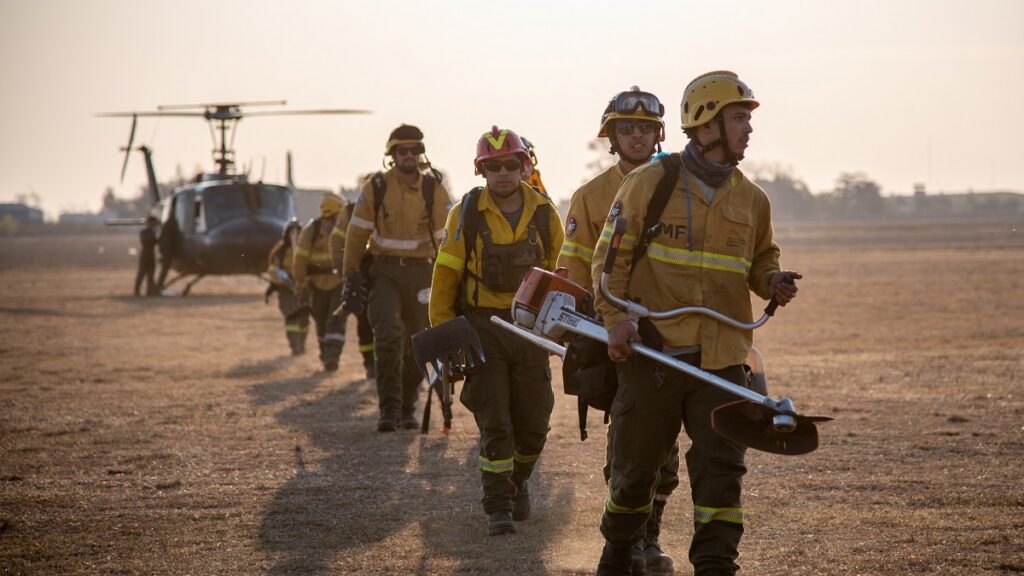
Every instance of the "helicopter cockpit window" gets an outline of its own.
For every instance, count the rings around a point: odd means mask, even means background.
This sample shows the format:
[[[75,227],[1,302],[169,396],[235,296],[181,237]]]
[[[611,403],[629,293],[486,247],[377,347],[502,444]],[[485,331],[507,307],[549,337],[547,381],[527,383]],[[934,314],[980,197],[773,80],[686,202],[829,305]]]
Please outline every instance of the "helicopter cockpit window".
[[[193,230],[199,234],[205,233],[207,229],[203,197],[198,196],[194,199],[193,212]]]
[[[263,185],[259,187],[259,196],[258,211],[264,213],[286,218],[294,215],[293,200],[290,192],[287,188],[279,186]]]
[[[208,228],[215,228],[220,224],[239,217],[246,217],[250,211],[249,204],[242,189],[237,186],[216,186],[204,190],[203,195],[205,218],[205,223]]]

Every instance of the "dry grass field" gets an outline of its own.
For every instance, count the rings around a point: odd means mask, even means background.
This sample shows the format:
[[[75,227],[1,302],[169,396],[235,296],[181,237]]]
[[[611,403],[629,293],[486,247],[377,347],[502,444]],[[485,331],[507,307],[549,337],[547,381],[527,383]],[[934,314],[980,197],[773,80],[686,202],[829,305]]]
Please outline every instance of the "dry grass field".
[[[604,441],[599,415],[591,414],[591,440],[578,441],[574,400],[558,393],[549,442],[531,486],[535,513],[512,537],[486,537],[476,461],[476,430],[468,411],[457,405],[453,435],[376,434],[375,388],[363,376],[354,345],[346,345],[341,372],[319,373],[315,355],[289,357],[278,311],[262,302],[262,285],[252,278],[206,279],[186,298],[131,298],[133,234],[97,236],[0,239],[0,574],[592,574],[602,543],[597,527],[606,491],[601,475]],[[822,447],[804,458],[749,452],[745,494],[748,530],[741,546],[742,575],[1024,575],[1024,222],[1018,221],[778,227],[785,267],[803,272],[800,296],[754,337],[766,358],[771,394],[792,396],[801,412],[836,417],[821,427]],[[691,574],[685,555],[693,525],[686,481],[668,504],[663,544],[684,574]]]

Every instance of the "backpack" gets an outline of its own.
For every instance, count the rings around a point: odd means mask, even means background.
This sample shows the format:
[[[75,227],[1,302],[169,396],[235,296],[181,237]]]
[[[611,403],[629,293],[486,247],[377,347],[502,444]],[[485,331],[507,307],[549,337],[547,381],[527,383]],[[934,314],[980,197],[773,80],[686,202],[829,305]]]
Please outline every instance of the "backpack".
[[[483,235],[485,258],[487,252],[496,252],[503,249],[491,241],[490,232],[483,215],[478,209],[479,197],[484,192],[484,187],[476,187],[462,197],[460,211],[460,220],[456,232],[456,239],[463,235],[466,248],[466,263],[476,251],[476,240],[478,236]],[[547,201],[538,205],[529,223],[529,238],[521,242],[504,246],[517,246],[524,242],[536,243],[536,236],[539,236],[545,250],[550,252],[555,248],[551,246],[550,215],[553,208],[547,195],[534,188]],[[467,266],[457,291],[455,311],[460,315],[464,312],[467,303],[463,301],[467,277],[473,277],[476,282],[473,296],[474,304],[478,303],[478,287],[482,283],[492,289],[490,271],[486,261],[482,261],[481,266],[483,278],[470,271]],[[505,274],[500,288],[507,288],[511,283],[516,285],[510,290],[496,290],[500,291],[515,291],[522,279],[512,265],[495,271]],[[529,268],[524,261],[516,262],[515,268]],[[516,259],[514,254],[508,253],[506,260]],[[543,258],[543,254],[537,253],[537,259]],[[529,265],[537,265],[535,261]]]
[[[604,423],[608,422],[609,412],[618,387],[617,375],[614,367],[607,355],[607,344],[585,338],[575,338],[569,346],[563,367],[564,393],[577,396],[577,403],[581,441],[588,437],[586,426],[588,409],[592,407],[605,412]],[[665,170],[649,202],[638,241],[634,248],[630,269],[630,275],[637,263],[646,253],[648,247],[661,230],[659,221],[681,173],[685,171],[679,154],[668,154],[657,158]],[[648,319],[641,319],[638,329],[642,338],[656,349],[661,349],[661,339],[656,329]]]

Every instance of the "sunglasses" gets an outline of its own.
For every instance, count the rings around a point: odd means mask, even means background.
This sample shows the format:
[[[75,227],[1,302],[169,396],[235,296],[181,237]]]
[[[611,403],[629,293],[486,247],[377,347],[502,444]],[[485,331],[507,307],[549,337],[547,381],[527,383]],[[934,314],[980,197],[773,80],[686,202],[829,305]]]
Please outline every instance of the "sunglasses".
[[[516,159],[508,159],[504,160],[489,160],[484,162],[483,165],[486,171],[493,172],[499,172],[503,166],[507,172],[512,172],[519,171],[523,165],[521,161]]]
[[[395,149],[395,156],[412,155],[420,155],[423,151],[423,146],[396,146]]]
[[[645,92],[630,92],[620,93],[614,101],[614,111],[620,113],[627,113],[636,111],[639,107],[644,109],[647,113],[659,116],[663,116],[665,111],[664,106],[657,97],[652,94]]]
[[[635,121],[628,121],[620,120],[615,122],[615,129],[616,133],[623,136],[627,136],[633,133],[634,128],[639,128],[640,132],[645,135],[652,134],[661,127],[655,122],[639,120]]]

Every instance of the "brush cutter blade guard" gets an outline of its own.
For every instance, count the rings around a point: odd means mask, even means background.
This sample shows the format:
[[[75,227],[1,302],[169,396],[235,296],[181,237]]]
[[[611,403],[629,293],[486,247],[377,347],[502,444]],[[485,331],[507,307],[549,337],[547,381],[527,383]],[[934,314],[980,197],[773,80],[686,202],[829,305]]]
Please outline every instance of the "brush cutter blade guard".
[[[562,292],[572,296],[576,303],[576,309],[581,310],[587,305],[591,298],[589,293],[580,285],[566,278],[534,266],[526,275],[520,285],[514,297],[512,308],[512,315],[515,323],[528,329],[533,329],[540,311],[546,300],[549,293],[556,292]]]
[[[832,421],[832,417],[816,416],[804,416],[791,412],[779,412],[765,405],[746,400],[741,400],[720,406],[712,411],[712,427],[716,432],[733,441],[754,449],[781,455],[800,455],[810,453],[818,447],[818,435],[816,422]]]
[[[436,372],[440,372],[442,365],[466,374],[476,371],[485,361],[482,345],[478,335],[465,317],[458,317],[413,335],[411,339],[414,359],[426,379],[430,381],[431,377],[427,369],[428,364],[432,365]]]

